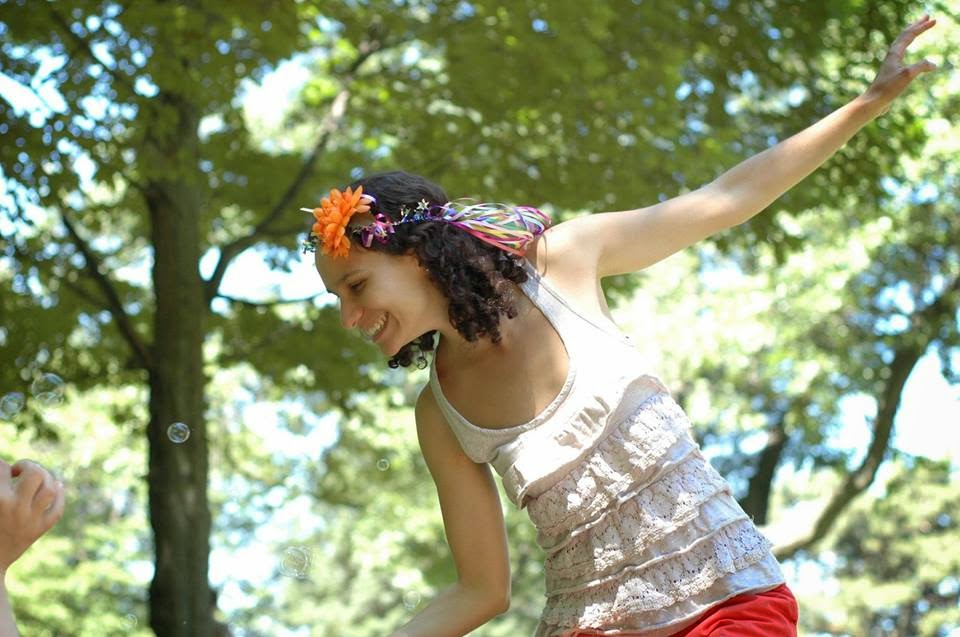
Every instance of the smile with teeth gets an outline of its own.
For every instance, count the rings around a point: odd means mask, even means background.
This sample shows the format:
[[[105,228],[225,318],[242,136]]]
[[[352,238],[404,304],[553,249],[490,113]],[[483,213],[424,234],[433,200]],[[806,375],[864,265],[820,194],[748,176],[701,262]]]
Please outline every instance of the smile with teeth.
[[[386,324],[387,316],[385,313],[376,324],[367,329],[362,329],[363,333],[372,341],[379,337]]]

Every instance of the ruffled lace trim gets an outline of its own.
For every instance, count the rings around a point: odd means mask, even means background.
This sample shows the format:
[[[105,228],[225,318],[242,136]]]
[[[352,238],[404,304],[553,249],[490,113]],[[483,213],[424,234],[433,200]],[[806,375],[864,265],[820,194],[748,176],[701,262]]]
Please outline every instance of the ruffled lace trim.
[[[653,396],[597,444],[592,452],[565,477],[527,504],[528,514],[538,530],[538,544],[548,552],[554,552],[573,537],[598,522],[601,515],[615,503],[627,500],[677,465],[686,456],[696,452],[695,444],[688,436],[689,421],[680,407],[666,393]],[[664,462],[664,457],[678,442],[679,457]]]
[[[600,625],[613,619],[623,621],[632,615],[666,608],[706,589],[719,579],[760,561],[767,555],[772,545],[747,519],[730,525],[679,552],[666,555],[641,565],[628,565],[619,573],[619,577],[595,586],[564,594],[549,597],[540,620],[552,627],[561,627]]]
[[[504,488],[511,501],[521,508],[551,489],[554,485],[593,453],[597,445],[614,430],[619,428],[648,401],[663,392],[669,400],[669,392],[656,377],[648,375],[628,377],[616,369],[602,372],[594,372],[589,379],[580,379],[576,389],[577,395],[568,397],[565,407],[576,405],[574,409],[565,409],[565,413],[557,413],[551,421],[521,434],[512,442],[501,447],[491,463],[502,477]]]
[[[772,553],[767,553],[762,559],[743,569],[719,579],[699,593],[694,594],[664,609],[612,617],[608,622],[588,625],[579,623],[571,626],[552,627],[540,620],[533,637],[572,637],[577,632],[585,631],[610,636],[643,634],[652,637],[666,637],[686,628],[697,621],[705,611],[738,595],[768,591],[785,583],[785,578],[779,564]]]
[[[603,524],[595,526],[589,534],[581,534],[561,551],[547,557],[545,564],[546,592],[554,594],[595,584],[615,576],[609,572],[626,562],[641,563],[645,554],[656,548],[660,554],[678,546],[685,546],[735,520],[746,516],[736,503],[715,502],[719,496],[729,498],[730,486],[699,457],[693,457],[662,480],[654,484],[603,517]],[[680,534],[671,538],[671,546],[665,548],[656,545],[675,532]],[[705,510],[700,509],[709,502]]]

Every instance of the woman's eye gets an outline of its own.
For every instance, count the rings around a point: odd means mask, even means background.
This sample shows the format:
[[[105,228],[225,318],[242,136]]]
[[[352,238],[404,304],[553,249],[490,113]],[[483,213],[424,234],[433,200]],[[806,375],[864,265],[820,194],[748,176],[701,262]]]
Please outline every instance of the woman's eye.
[[[351,285],[349,288],[355,292],[359,292],[363,285],[363,282],[359,282]]]

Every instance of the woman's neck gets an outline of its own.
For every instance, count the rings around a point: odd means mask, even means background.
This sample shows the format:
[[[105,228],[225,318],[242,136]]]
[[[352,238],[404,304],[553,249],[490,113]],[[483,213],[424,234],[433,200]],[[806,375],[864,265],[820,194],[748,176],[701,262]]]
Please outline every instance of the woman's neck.
[[[440,339],[443,343],[443,361],[448,365],[460,365],[475,364],[501,356],[514,348],[522,328],[523,320],[527,315],[532,305],[524,295],[516,294],[514,289],[511,300],[517,305],[518,315],[511,319],[502,314],[499,327],[501,339],[499,343],[494,343],[486,336],[480,338],[476,341],[471,342],[461,336],[451,324],[448,335],[441,332]],[[438,343],[438,357],[441,344]]]

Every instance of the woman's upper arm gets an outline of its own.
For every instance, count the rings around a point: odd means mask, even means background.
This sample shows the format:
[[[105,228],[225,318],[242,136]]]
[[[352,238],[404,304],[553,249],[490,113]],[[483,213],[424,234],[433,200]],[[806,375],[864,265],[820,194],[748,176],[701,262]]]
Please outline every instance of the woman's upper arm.
[[[531,257],[541,272],[550,268],[589,273],[598,278],[639,271],[711,235],[743,221],[734,214],[729,198],[709,185],[699,189],[660,203],[634,210],[588,214],[575,217],[549,228],[533,246]]]
[[[500,497],[488,464],[475,462],[465,454],[439,409],[429,385],[421,391],[415,410],[418,439],[423,456],[436,485],[446,536],[457,569],[459,584],[488,594],[497,610],[504,610],[509,604],[511,579],[506,531]]]

